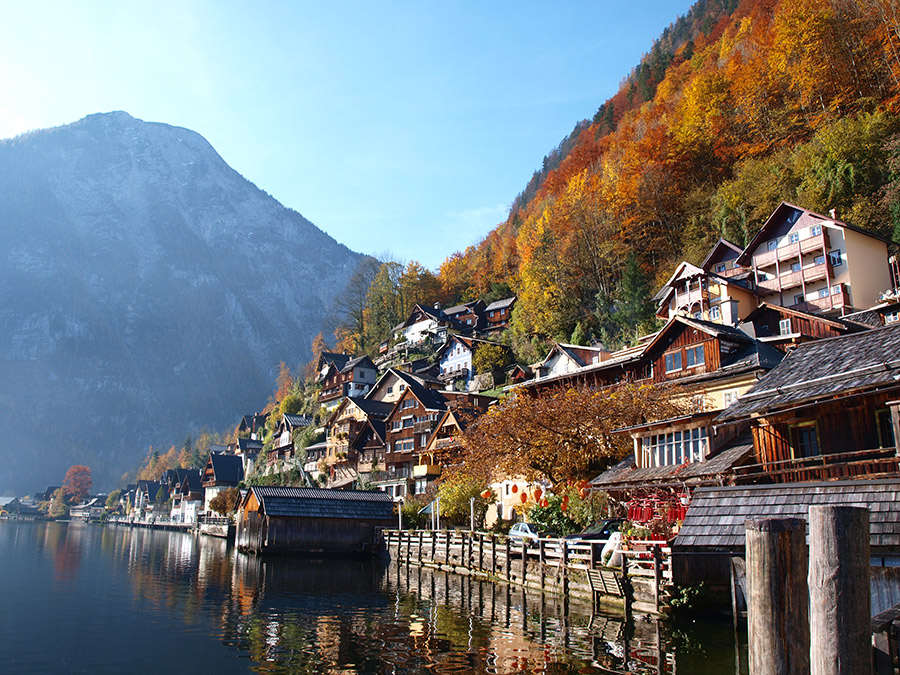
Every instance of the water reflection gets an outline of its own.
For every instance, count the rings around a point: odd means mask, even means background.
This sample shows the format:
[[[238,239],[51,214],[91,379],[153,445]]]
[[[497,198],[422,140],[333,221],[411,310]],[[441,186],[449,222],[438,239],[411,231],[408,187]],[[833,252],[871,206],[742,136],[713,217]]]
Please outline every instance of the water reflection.
[[[54,577],[74,589],[85,587],[78,601],[88,604],[102,594],[104,607],[84,607],[82,611],[136,616],[147,623],[143,628],[123,622],[122,637],[107,633],[104,637],[120,651],[99,656],[79,655],[79,665],[110,672],[113,656],[117,667],[140,666],[155,649],[140,638],[150,631],[166,630],[168,657],[193,660],[196,672],[253,671],[267,673],[732,673],[737,672],[733,636],[727,622],[711,625],[669,626],[649,619],[626,622],[613,615],[593,615],[576,606],[568,607],[554,597],[431,570],[388,563],[245,556],[219,539],[122,527],[31,525],[33,545],[51,560]],[[0,563],[3,546],[12,541],[10,528],[0,525]],[[124,589],[120,597],[108,590],[118,584]]]

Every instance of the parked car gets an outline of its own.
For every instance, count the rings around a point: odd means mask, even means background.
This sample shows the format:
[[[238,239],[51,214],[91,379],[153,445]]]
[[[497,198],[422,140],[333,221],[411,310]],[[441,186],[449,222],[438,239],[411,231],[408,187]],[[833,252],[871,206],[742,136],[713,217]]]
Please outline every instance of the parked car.
[[[542,538],[555,537],[556,534],[543,526],[533,523],[527,523],[521,522],[513,525],[509,532],[510,539],[525,541],[537,541]]]
[[[621,526],[625,521],[619,518],[601,520],[587,528],[583,532],[570,534],[563,537],[568,547],[581,542],[589,542],[608,541],[612,533],[620,531]]]

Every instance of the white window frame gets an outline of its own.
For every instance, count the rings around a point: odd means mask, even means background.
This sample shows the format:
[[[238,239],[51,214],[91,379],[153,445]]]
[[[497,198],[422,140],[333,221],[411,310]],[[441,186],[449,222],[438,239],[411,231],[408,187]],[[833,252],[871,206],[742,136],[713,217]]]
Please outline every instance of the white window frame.
[[[779,335],[788,335],[792,333],[791,322],[791,318],[788,318],[779,320]]]

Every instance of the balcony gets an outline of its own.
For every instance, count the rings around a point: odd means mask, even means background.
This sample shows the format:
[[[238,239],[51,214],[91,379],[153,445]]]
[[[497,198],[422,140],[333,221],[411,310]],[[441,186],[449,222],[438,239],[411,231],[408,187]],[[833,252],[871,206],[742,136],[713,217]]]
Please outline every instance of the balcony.
[[[441,466],[434,464],[422,464],[413,466],[413,478],[438,477],[441,473]]]
[[[436,439],[432,445],[433,450],[443,450],[456,447],[459,445],[459,440],[455,437],[444,438]]]
[[[762,280],[758,281],[758,288],[764,291],[778,292],[816,282],[833,276],[833,271],[830,261],[806,267],[801,270],[787,273],[772,279]]]
[[[432,433],[436,424],[435,420],[427,420],[429,421],[417,422],[414,425],[414,433],[418,434],[423,433]]]
[[[734,468],[734,479],[737,484],[768,482],[774,483],[829,480],[855,478],[873,478],[896,477],[900,471],[900,459],[895,448],[880,448],[861,451],[820,455],[810,457],[768,462],[742,466]]]
[[[821,234],[805,238],[795,243],[782,245],[773,250],[757,254],[753,258],[754,263],[757,268],[762,268],[774,265],[776,261],[782,262],[798,258],[802,254],[827,250],[830,244],[827,232],[823,231]]]
[[[791,306],[792,309],[814,313],[845,307],[850,307],[849,294],[845,284],[836,284],[831,287],[829,296],[822,298],[814,298]]]
[[[442,371],[439,377],[442,381],[446,381],[460,379],[469,379],[469,368],[464,368],[445,372]]]

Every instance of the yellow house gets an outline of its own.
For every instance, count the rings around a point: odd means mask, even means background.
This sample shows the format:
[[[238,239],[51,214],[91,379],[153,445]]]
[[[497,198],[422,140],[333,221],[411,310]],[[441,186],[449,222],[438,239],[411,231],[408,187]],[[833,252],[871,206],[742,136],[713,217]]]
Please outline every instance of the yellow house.
[[[669,280],[655,296],[657,303],[657,317],[666,321],[676,316],[685,316],[724,325],[737,325],[742,317],[748,314],[757,306],[757,295],[749,286],[749,282],[735,275],[727,277],[683,261]],[[729,271],[738,269],[732,266]],[[727,263],[715,263],[719,265]]]
[[[737,259],[738,264],[752,269],[758,292],[767,302],[804,311],[841,315],[878,304],[881,294],[892,289],[887,247],[890,242],[876,234],[838,220],[783,202],[773,213]]]

